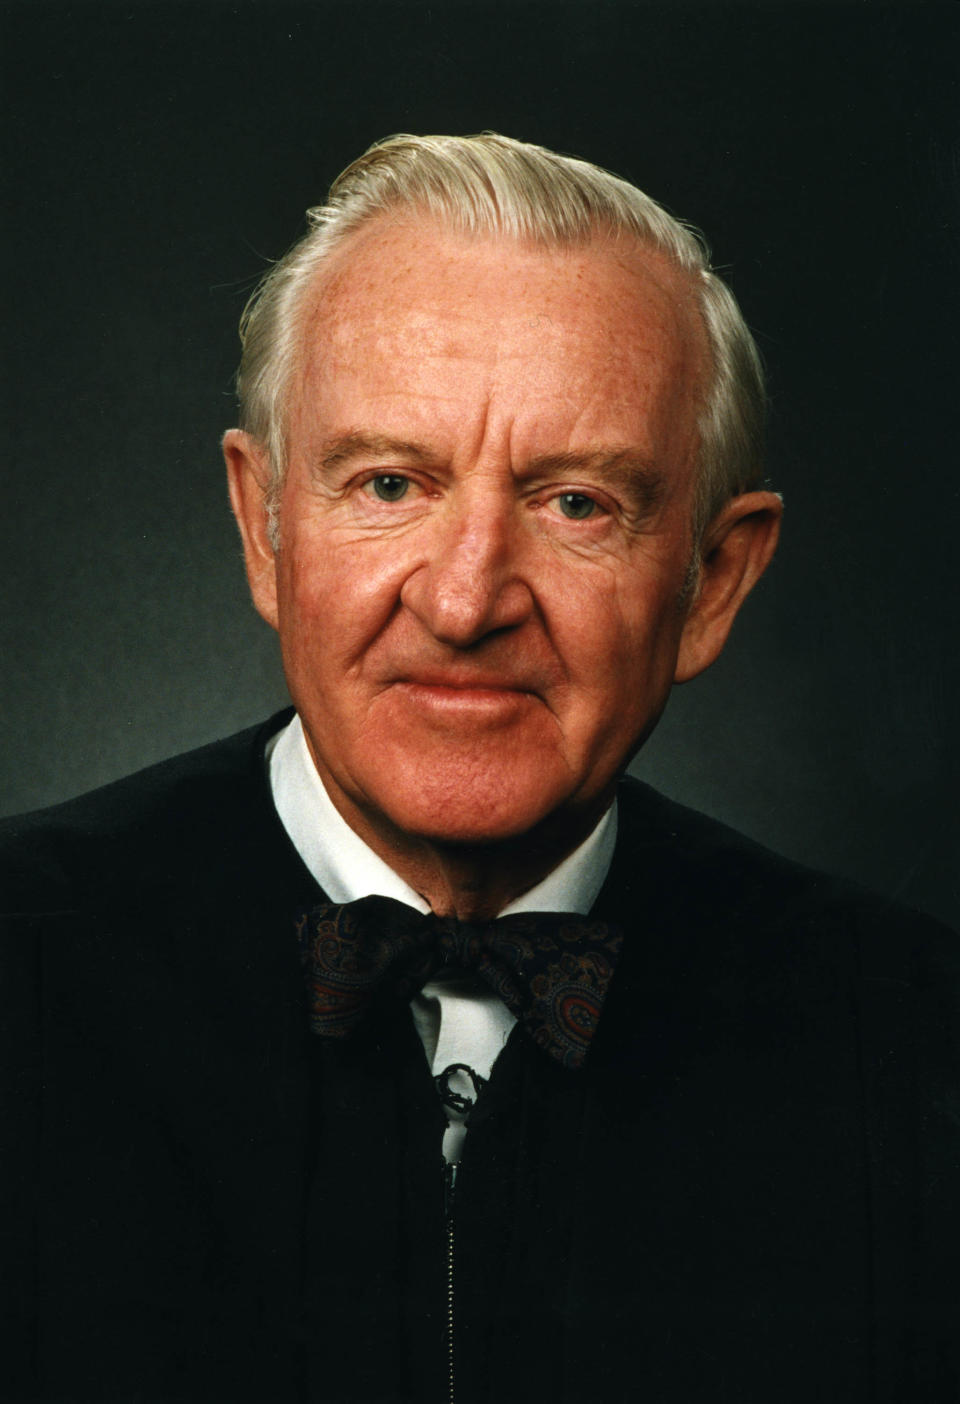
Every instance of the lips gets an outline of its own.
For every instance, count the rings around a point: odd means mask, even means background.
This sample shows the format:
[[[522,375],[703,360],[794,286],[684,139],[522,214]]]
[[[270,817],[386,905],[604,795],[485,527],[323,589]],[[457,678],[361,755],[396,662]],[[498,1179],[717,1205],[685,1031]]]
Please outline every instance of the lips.
[[[398,684],[414,687],[455,691],[499,693],[509,692],[518,693],[529,693],[538,690],[531,682],[497,675],[459,672],[420,672],[397,679]]]
[[[419,715],[430,714],[437,718],[457,719],[474,723],[502,723],[511,717],[515,718],[524,713],[537,698],[533,689],[520,683],[517,679],[488,674],[418,673],[396,680],[390,691],[413,707]]]

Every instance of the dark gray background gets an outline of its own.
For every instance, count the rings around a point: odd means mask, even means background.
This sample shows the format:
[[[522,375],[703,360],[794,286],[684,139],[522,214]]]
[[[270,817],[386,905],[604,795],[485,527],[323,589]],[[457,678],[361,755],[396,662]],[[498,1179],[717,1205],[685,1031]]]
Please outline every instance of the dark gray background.
[[[47,804],[259,719],[286,698],[274,640],[249,607],[216,442],[232,419],[236,318],[258,274],[300,233],[302,209],[321,200],[332,176],[372,140],[398,130],[468,132],[490,127],[607,164],[704,228],[743,305],[769,366],[773,398],[770,473],[788,503],[782,552],[713,671],[681,690],[636,768],[657,785],[799,859],[841,873],[957,922],[954,688],[958,453],[956,447],[956,6],[569,3],[230,3],[32,4],[3,5],[9,221],[4,238],[6,433],[2,493],[4,811]]]

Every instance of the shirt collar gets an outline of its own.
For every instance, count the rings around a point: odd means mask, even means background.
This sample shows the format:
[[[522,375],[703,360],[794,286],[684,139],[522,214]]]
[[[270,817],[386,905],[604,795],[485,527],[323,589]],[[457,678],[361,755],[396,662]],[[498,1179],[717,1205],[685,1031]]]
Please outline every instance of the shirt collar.
[[[270,784],[277,815],[307,868],[331,900],[340,904],[373,894],[395,898],[426,914],[430,906],[355,833],[330,800],[310,755],[299,716],[295,718],[271,740],[268,750]],[[537,885],[507,905],[499,915],[533,911],[565,911],[587,916],[601,889],[612,861],[617,829],[617,813],[615,800],[588,837]]]

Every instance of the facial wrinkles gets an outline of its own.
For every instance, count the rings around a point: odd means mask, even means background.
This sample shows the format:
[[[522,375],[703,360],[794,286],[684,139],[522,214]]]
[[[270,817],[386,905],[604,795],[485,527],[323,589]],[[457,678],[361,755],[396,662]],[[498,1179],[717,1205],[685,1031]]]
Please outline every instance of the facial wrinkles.
[[[389,367],[401,352],[405,377],[391,383],[389,376],[368,386],[367,396],[374,425],[381,409],[389,420],[394,403],[401,404],[404,432],[413,416],[415,433],[430,440],[439,423],[441,439],[455,443],[450,469],[468,473],[488,472],[488,484],[495,480],[494,464],[502,474],[523,463],[540,436],[567,445],[589,440],[591,424],[603,422],[622,402],[628,410],[639,397],[646,411],[644,448],[660,457],[670,447],[675,470],[691,453],[677,450],[676,435],[685,397],[676,387],[690,380],[690,335],[671,338],[675,353],[663,386],[663,308],[645,307],[650,319],[660,322],[651,339],[661,360],[643,365],[643,344],[626,358],[623,347],[606,350],[603,373],[573,385],[569,394],[545,393],[537,381],[537,366],[546,348],[555,357],[569,350],[573,369],[583,343],[572,329],[545,311],[527,318],[520,335],[505,313],[501,317],[513,335],[498,336],[469,316],[440,319],[431,308],[407,312],[399,332],[394,318],[367,317],[363,323],[352,314],[349,297],[334,316],[328,304],[328,351],[321,359],[320,380],[335,384],[337,375],[377,361]],[[322,385],[316,385],[304,399],[322,397]],[[519,401],[523,408],[511,419],[508,405]],[[676,471],[669,475],[673,494],[679,488]],[[669,319],[677,330],[675,295]],[[612,569],[601,567],[603,575],[613,580]],[[469,545],[470,526],[463,527]],[[556,546],[557,555],[570,547]],[[596,302],[595,289],[586,290]]]
[[[500,307],[472,313],[408,306],[401,319],[366,308],[354,308],[352,297],[326,310],[322,355],[311,359],[322,383],[309,385],[304,400],[316,403],[324,387],[335,387],[339,374],[362,379],[372,409],[391,415],[397,406],[433,431],[433,421],[448,422],[465,459],[477,458],[477,440],[463,442],[465,406],[472,418],[474,404],[485,403],[475,434],[482,436],[488,408],[511,395],[537,409],[523,417],[543,425],[563,420],[568,441],[587,433],[590,422],[622,412],[629,417],[639,401],[645,408],[650,447],[662,454],[669,440],[681,459],[689,456],[675,441],[680,420],[689,420],[689,389],[695,367],[691,330],[674,299],[664,308],[662,290],[657,283],[638,300],[637,333],[622,341],[608,336],[602,318],[563,320],[547,311],[519,320]],[[545,363],[570,367],[565,399],[547,374],[548,398],[538,370]],[[511,441],[510,461],[522,462],[524,445]],[[584,289],[586,305],[599,300],[595,289]],[[664,366],[664,343],[671,345],[673,364]],[[399,366],[403,373],[391,379],[391,369]],[[591,374],[578,372],[585,361]]]
[[[543,690],[545,703],[552,711],[559,699],[550,695],[572,685],[562,638],[571,621],[562,615],[569,606],[571,555],[579,556],[576,605],[587,629],[590,614],[615,613],[618,634],[626,638],[637,601],[624,595],[624,574],[614,557],[622,558],[625,543],[621,533],[613,532],[614,549],[581,542],[531,528],[529,509],[519,500],[513,464],[523,455],[514,445],[523,442],[528,428],[496,404],[495,394],[484,402],[475,431],[470,435],[472,466],[453,493],[458,496],[456,528],[460,534],[449,548],[459,556],[446,587],[453,590],[475,588],[478,571],[493,579],[493,588],[507,589],[517,585],[529,590],[533,609],[516,632],[504,637],[494,633],[478,641],[475,649],[487,656],[525,654],[536,659],[537,674],[550,682]],[[607,682],[600,667],[609,647],[609,637],[598,652],[595,690],[601,694]],[[562,750],[568,749],[561,735]]]
[[[442,563],[449,575],[444,587],[453,593],[475,589],[478,575],[488,578],[504,571],[496,585],[507,589],[512,579],[530,585],[537,614],[556,669],[564,651],[555,647],[557,628],[562,632],[563,621],[554,618],[566,597],[571,552],[583,556],[578,583],[581,607],[592,598],[598,611],[614,606],[621,633],[625,633],[636,604],[629,591],[624,599],[624,578],[614,559],[628,553],[629,541],[618,531],[600,548],[590,542],[577,545],[574,537],[518,530],[527,509],[518,500],[512,464],[524,451],[511,445],[524,443],[527,427],[491,394],[481,400],[473,430],[462,433],[447,507],[428,508],[423,519],[417,517],[409,524],[410,545],[387,557],[371,555],[370,591],[384,600],[384,613],[371,619],[367,637],[359,641],[349,667],[361,671],[367,647],[396,630],[402,610],[390,591],[379,591],[380,577],[392,577],[399,582],[414,568],[429,569],[438,544],[430,529],[430,512],[448,510],[453,516],[448,528],[457,535],[442,548],[449,558]],[[350,534],[336,529],[339,541],[349,540]],[[421,519],[427,522],[427,533],[418,536]],[[502,644],[480,640],[485,650]],[[655,532],[647,549],[657,545]]]
[[[685,568],[697,375],[702,367],[702,327],[690,288],[653,257],[596,251],[540,252],[423,229],[352,245],[350,257],[318,293],[305,341],[280,561],[286,594],[285,663],[317,754],[350,808],[412,835],[524,832],[551,814],[597,802],[663,704],[673,673],[682,615],[675,605]],[[403,601],[404,583],[447,591],[447,603],[483,620],[484,599],[509,603],[507,626],[494,609],[474,637],[435,625],[436,596]],[[363,483],[377,473],[407,475],[417,487],[395,513]],[[592,488],[610,516],[567,518],[550,495]],[[531,694],[501,704],[444,696],[440,688],[472,690],[470,684]],[[323,475],[324,451],[352,434],[359,442]]]

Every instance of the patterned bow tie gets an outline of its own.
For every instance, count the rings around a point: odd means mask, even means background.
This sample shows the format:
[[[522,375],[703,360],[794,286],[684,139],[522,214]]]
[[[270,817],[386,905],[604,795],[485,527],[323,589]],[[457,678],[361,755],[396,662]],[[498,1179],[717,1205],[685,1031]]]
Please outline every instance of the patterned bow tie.
[[[312,1030],[325,1037],[347,1037],[373,1010],[389,1002],[408,1002],[436,972],[449,965],[479,973],[523,1025],[536,1043],[565,1067],[578,1068],[583,1064],[622,943],[622,932],[614,926],[565,913],[521,913],[485,923],[465,923],[420,912],[391,898],[371,896],[343,905],[324,903],[298,914],[297,926],[302,958],[310,989]]]

